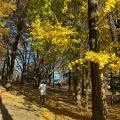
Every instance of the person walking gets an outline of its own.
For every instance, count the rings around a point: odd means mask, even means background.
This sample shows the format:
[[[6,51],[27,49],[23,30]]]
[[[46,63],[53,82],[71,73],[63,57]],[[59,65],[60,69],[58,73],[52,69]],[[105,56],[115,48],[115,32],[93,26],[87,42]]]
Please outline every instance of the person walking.
[[[58,84],[59,90],[61,86],[61,81],[59,81]]]
[[[42,80],[39,86],[40,94],[40,107],[44,107],[44,101],[46,93],[47,86],[45,80]]]

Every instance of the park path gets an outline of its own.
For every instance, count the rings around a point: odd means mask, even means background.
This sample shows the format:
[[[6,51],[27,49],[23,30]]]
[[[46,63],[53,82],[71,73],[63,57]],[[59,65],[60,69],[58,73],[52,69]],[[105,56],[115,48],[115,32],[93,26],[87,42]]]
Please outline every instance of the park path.
[[[0,101],[0,120],[41,120],[42,118],[42,113],[44,110],[39,108],[39,93],[38,89],[34,89],[34,91],[32,87],[30,84],[26,84],[24,87],[19,85],[14,85],[12,91],[7,91],[1,86],[0,85],[1,95],[2,101]],[[66,88],[62,87],[62,89],[58,89],[58,87],[56,86],[54,87],[48,87],[47,92],[48,90],[48,94],[54,94],[59,93],[57,94],[62,94],[67,92]]]
[[[2,87],[0,85],[0,93],[2,100],[1,102],[0,100],[0,120],[56,120],[57,117],[57,120],[86,120],[90,119],[91,113],[91,108],[87,113],[77,111],[77,107],[75,104],[74,100],[72,100],[68,93],[68,86],[62,86],[60,90],[57,85],[53,87],[48,86],[47,93],[46,97],[45,108],[39,108],[39,90],[37,89],[33,89],[31,84],[29,83],[28,85],[28,83],[24,85],[17,84],[19,85],[14,85],[12,91],[7,91]],[[114,120],[120,120],[120,108],[117,104],[117,106],[109,106],[108,105],[110,114],[113,119]],[[89,106],[91,107],[91,103]]]
[[[1,95],[2,101],[0,101],[0,120],[40,120],[40,111],[38,106],[25,100],[24,98],[25,96],[21,94],[21,95],[16,94],[16,91],[6,92],[6,90],[2,87],[0,86],[1,91]]]

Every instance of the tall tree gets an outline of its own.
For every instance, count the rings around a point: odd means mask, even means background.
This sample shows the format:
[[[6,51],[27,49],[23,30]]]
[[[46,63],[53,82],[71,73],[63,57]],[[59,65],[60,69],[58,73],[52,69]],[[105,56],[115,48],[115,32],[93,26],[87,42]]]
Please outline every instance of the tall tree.
[[[13,37],[11,40],[10,38],[11,42],[12,46],[11,47],[11,51],[10,49],[11,53],[10,65],[8,73],[7,77],[8,75],[8,80],[11,81],[12,79],[13,72],[14,70],[15,60],[17,55],[17,51],[18,45],[20,41],[20,39],[23,39],[22,32],[23,32],[23,28],[25,25],[24,26],[25,21],[26,13],[25,13],[27,8],[29,4],[29,1],[25,2],[27,1],[22,2],[24,1],[16,0],[18,1],[15,1],[16,6],[16,10],[12,16],[11,17],[11,22],[12,20],[14,24],[11,25],[11,28],[15,27],[14,28],[14,31],[13,29],[15,36],[13,36],[12,31],[13,30],[9,31],[11,32],[11,37]]]
[[[101,72],[99,68],[99,64],[97,63],[91,62],[90,64],[91,70],[91,74],[92,90],[92,118],[90,119],[95,120],[108,120],[110,119],[107,114],[106,109],[103,102],[102,98],[102,94],[101,87],[102,87],[101,82],[100,72]],[[100,43],[99,38],[98,21],[98,0],[88,0],[88,16],[89,32],[89,40],[90,50],[91,50],[97,53],[100,52]]]

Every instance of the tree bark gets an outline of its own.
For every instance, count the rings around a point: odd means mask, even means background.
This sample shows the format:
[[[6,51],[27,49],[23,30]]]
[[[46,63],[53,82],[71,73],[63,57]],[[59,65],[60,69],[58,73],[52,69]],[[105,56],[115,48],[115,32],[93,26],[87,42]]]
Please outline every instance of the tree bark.
[[[13,80],[12,79],[13,72],[14,68],[15,61],[17,52],[17,48],[19,41],[19,40],[21,36],[21,34],[23,27],[25,15],[23,11],[19,16],[19,11],[18,13],[19,10],[20,0],[18,0],[16,3],[17,8],[16,11],[16,15],[18,15],[18,18],[15,19],[18,19],[18,22],[16,26],[17,28],[17,33],[15,39],[15,41],[12,47],[11,52],[11,59],[9,71],[8,76],[9,81]]]
[[[91,74],[92,90],[92,116],[91,120],[108,120],[110,119],[105,111],[107,111],[104,109],[106,109],[103,103],[102,94],[101,88],[102,88],[100,75],[99,64],[97,63],[91,62],[90,65],[91,70]],[[98,26],[98,0],[88,0],[88,16],[89,32],[89,40],[90,50],[91,50],[97,53],[98,52],[100,51],[99,33]]]
[[[84,81],[85,83],[84,71],[85,68],[83,66],[82,71],[82,86],[81,84],[82,90],[82,96],[86,95],[85,94],[84,88],[85,90],[84,85],[85,84]]]
[[[71,90],[71,70],[69,70],[69,72],[68,77],[69,75],[68,80],[68,90],[70,94]]]
[[[78,107],[78,110],[81,110],[82,106],[81,105],[81,97],[82,99],[81,94],[81,87],[80,74],[80,69],[78,64],[76,62],[76,67],[74,75],[75,75],[74,78],[74,85],[75,97],[76,103]]]
[[[88,107],[89,97],[89,84],[90,82],[88,78],[88,69],[86,68],[84,68],[84,70],[85,74],[84,72],[85,76],[86,85],[85,89],[86,87],[85,94],[85,109],[84,107],[85,111],[88,111]]]

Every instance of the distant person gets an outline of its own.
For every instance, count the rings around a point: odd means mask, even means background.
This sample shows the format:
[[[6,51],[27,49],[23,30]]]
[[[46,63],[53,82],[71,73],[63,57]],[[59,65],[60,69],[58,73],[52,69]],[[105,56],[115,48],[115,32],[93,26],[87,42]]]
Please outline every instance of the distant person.
[[[40,94],[40,107],[44,107],[44,101],[46,93],[47,86],[45,80],[42,80],[39,86]]]
[[[108,86],[108,90],[112,89],[111,88],[109,84]]]
[[[61,86],[61,81],[59,81],[58,84],[59,90]]]

